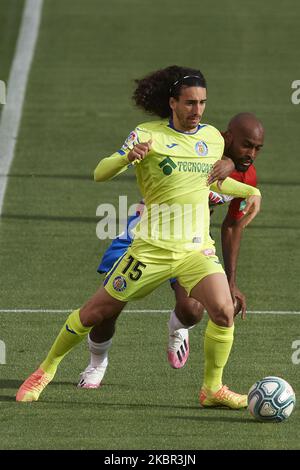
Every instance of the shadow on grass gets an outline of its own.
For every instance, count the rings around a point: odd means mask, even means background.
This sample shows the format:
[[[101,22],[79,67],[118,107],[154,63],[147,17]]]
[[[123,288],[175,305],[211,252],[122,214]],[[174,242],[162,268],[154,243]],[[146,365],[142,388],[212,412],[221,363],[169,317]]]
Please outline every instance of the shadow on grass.
[[[0,389],[10,389],[19,388],[21,384],[22,384],[26,377],[25,376],[23,380],[9,379],[0,379]],[[77,387],[78,381],[74,380],[66,381],[55,381],[55,380],[48,385],[48,386],[55,387],[62,386],[60,385],[67,386],[72,386]],[[128,386],[127,384],[117,383],[103,383],[101,387],[101,388],[105,387],[106,389],[111,387],[116,388],[114,387],[123,388],[127,388]],[[78,375],[78,379],[79,381],[79,377]]]
[[[148,410],[151,412],[157,410],[181,411],[196,413],[198,415],[164,415],[164,418],[171,419],[205,421],[211,422],[215,421],[234,422],[256,422],[250,417],[245,417],[244,412],[246,410],[234,410],[224,407],[220,407],[211,409],[203,408],[197,405],[178,405],[172,404],[146,403],[122,403],[118,402],[110,403],[100,401],[101,397],[99,395],[99,402],[83,400],[87,396],[85,391],[84,396],[82,401],[63,401],[51,400],[43,398],[42,401],[50,404],[59,403],[65,406],[69,405],[72,409],[75,406],[79,407],[82,406],[86,408],[90,407],[96,410],[106,409],[131,410],[135,412],[140,409],[141,411]],[[224,412],[229,414],[228,416],[224,416]],[[87,393],[98,393],[96,392],[90,391]]]
[[[149,412],[157,410],[168,410],[174,412],[182,410],[186,412],[190,411],[198,414],[188,415],[164,415],[163,419],[187,421],[206,422],[243,423],[249,423],[258,424],[250,417],[245,417],[245,414],[240,414],[243,410],[233,410],[223,407],[211,409],[202,408],[197,405],[185,405],[142,403],[110,403],[90,401],[85,400],[87,391],[84,391],[82,396],[82,390],[78,390],[78,398],[82,398],[84,399],[79,401],[59,400],[47,399],[47,397],[41,397],[38,403],[40,405],[53,405],[73,408],[83,406],[86,410],[89,406],[92,410],[111,409],[117,408],[119,410],[128,411],[132,410],[133,412],[149,410]],[[12,395],[0,395],[0,402],[15,402],[16,387],[15,393]],[[87,392],[95,397],[95,393],[99,393],[99,390],[89,391]],[[229,413],[228,416],[224,416],[224,412]],[[48,385],[56,385],[55,383]]]
[[[78,375],[78,381],[55,381],[50,383],[49,385],[56,386],[60,385],[77,386],[79,379],[79,373]],[[108,387],[109,387],[128,388],[129,386],[128,384],[120,383],[105,383],[107,382],[103,383],[102,382],[101,389],[106,388],[104,389],[108,389]],[[1,386],[1,382],[0,380],[0,384]]]
[[[246,417],[240,413],[245,410],[231,410],[225,407],[213,408],[202,408],[198,405],[178,405],[174,404],[144,403],[106,402],[102,400],[111,398],[101,396],[99,389],[90,390],[82,389],[76,389],[77,383],[70,381],[66,382],[53,382],[49,384],[53,391],[62,385],[73,386],[79,401],[68,400],[69,389],[65,400],[57,399],[50,399],[43,395],[39,401],[39,404],[50,405],[48,404],[67,407],[90,407],[95,410],[107,409],[130,410],[135,412],[138,410],[165,410],[174,411],[182,410],[186,412],[190,411],[198,415],[174,415],[164,416],[164,418],[174,420],[187,420],[194,421],[244,423],[256,423],[251,417]],[[0,402],[14,402],[16,393],[22,381],[11,379],[0,380],[0,389],[13,389],[12,395],[0,395]],[[103,388],[117,387],[127,388],[127,385],[119,384],[104,384]],[[88,395],[99,398],[99,401],[87,401]],[[231,415],[224,416],[224,412]]]
[[[9,379],[4,379],[0,380],[0,389],[10,389],[19,388],[20,386],[26,378],[26,376],[25,375],[23,380]],[[78,382],[72,381],[53,381],[47,386],[57,386],[61,385],[76,386]]]
[[[1,396],[0,394],[0,402],[15,402],[16,400],[16,399],[15,395],[12,396],[6,395]]]
[[[21,380],[9,379],[4,379],[0,380],[0,389],[18,389],[22,383],[22,381]]]
[[[15,396],[19,388],[23,382],[23,380],[9,379],[2,379],[0,382],[0,391],[4,389],[12,389],[12,395],[0,395],[0,402],[15,401]],[[77,387],[78,382],[70,381],[63,381],[55,382],[55,381],[50,383],[47,387],[55,388],[59,388],[61,386],[70,386],[79,393],[87,394],[87,389],[81,389]],[[42,397],[41,402],[48,403],[62,403],[66,406],[69,402],[71,405],[75,404],[67,401],[49,400],[44,400]],[[129,387],[125,384],[103,384],[101,388],[109,386],[110,387],[126,388]],[[75,402],[79,405],[95,405],[95,403]],[[99,389],[94,389],[93,391],[89,388],[88,393],[99,393]]]

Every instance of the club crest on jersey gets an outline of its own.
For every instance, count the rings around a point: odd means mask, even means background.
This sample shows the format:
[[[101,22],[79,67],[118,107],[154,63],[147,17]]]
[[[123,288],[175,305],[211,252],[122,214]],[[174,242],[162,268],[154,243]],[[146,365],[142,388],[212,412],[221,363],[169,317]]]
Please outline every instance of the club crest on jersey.
[[[125,290],[127,286],[127,284],[125,278],[122,276],[117,276],[113,281],[113,287],[116,291],[121,292]]]
[[[206,156],[208,153],[208,149],[207,144],[203,141],[198,141],[195,145],[195,149],[196,153],[200,156]]]
[[[124,143],[122,147],[123,150],[129,149],[133,149],[131,148],[138,143],[138,136],[136,132],[132,131],[127,138]]]

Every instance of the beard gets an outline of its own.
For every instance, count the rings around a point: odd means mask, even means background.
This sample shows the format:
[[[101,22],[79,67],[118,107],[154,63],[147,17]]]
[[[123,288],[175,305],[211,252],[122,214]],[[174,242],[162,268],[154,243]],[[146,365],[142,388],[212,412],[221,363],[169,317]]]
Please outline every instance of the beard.
[[[244,172],[243,173],[247,171],[253,163],[255,161],[250,157],[243,157],[238,159],[232,160],[234,161],[235,169],[240,172]],[[247,164],[249,165],[244,165]]]
[[[186,131],[189,131],[193,129],[197,128],[200,122],[200,118],[199,117],[195,117],[195,122],[191,123],[193,122],[189,119],[188,118],[192,116],[188,116],[186,117],[181,113],[179,113],[175,111],[176,116],[179,122],[181,127]]]

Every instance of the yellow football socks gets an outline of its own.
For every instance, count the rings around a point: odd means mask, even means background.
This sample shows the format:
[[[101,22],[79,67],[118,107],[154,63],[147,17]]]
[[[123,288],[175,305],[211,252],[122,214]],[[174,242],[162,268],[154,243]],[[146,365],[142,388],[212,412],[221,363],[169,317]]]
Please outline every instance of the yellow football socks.
[[[222,384],[222,378],[223,370],[227,362],[233,342],[234,325],[230,327],[225,327],[219,326],[209,320],[205,334],[204,347],[205,359],[204,382],[203,386],[213,392],[215,392],[221,388]]]
[[[49,374],[54,374],[56,371],[58,365],[66,354],[84,338],[88,334],[92,327],[84,327],[81,322],[78,309],[74,311],[70,314],[60,332],[57,337],[46,358],[40,366],[43,371]]]

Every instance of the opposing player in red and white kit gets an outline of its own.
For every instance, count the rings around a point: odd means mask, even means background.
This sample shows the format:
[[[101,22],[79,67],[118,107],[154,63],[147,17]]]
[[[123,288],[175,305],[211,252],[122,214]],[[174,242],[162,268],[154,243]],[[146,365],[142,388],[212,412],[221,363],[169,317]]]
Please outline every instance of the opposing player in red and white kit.
[[[217,162],[207,181],[211,184],[214,180],[221,180],[227,176],[252,186],[257,186],[256,170],[253,164],[264,141],[264,130],[260,121],[252,113],[239,113],[231,119],[226,130],[223,134],[225,145],[224,154],[227,158],[226,163],[222,160]],[[222,189],[220,184],[220,194],[210,191],[209,201],[212,212],[217,205],[229,203],[229,208],[222,225],[222,246],[224,265],[232,296],[236,306],[236,314],[241,311],[243,319],[246,314],[246,297],[238,288],[236,282],[237,263],[245,220],[243,210],[243,200],[222,195]],[[168,325],[169,329],[168,360],[172,368],[180,368],[184,366],[189,356],[189,334],[188,330],[201,320],[205,308],[194,299],[187,296],[186,292],[174,278],[170,280],[176,299],[176,307],[171,313]],[[112,318],[101,323],[101,331],[94,327],[91,331],[88,339],[91,356],[90,363],[82,374],[78,386],[84,388],[99,388],[108,364],[108,351],[112,342],[116,319]],[[114,263],[128,248],[132,241],[129,229],[127,236],[115,239],[102,258],[98,271],[104,273],[108,272],[112,267]],[[136,215],[130,218],[128,222],[132,228],[139,220],[143,206],[141,205]]]
[[[230,120],[227,130],[222,134],[225,141],[224,154],[234,162],[234,169],[229,176],[234,179],[252,186],[257,187],[256,169],[253,164],[264,142],[264,129],[260,121],[252,113],[239,113]],[[225,270],[236,309],[235,314],[241,313],[243,320],[246,314],[246,297],[238,288],[236,282],[237,264],[244,226],[243,215],[243,208],[244,200],[218,194],[211,191],[209,196],[211,211],[215,205],[223,204],[230,201],[228,211],[222,224],[221,234],[224,265]],[[176,281],[171,285],[174,289],[176,298],[176,306],[170,317],[169,324],[169,335],[168,358],[170,365],[175,368],[182,368],[188,359],[189,348],[188,330],[201,320],[205,308],[198,302],[187,296],[185,291]],[[211,180],[216,176],[212,171]]]

